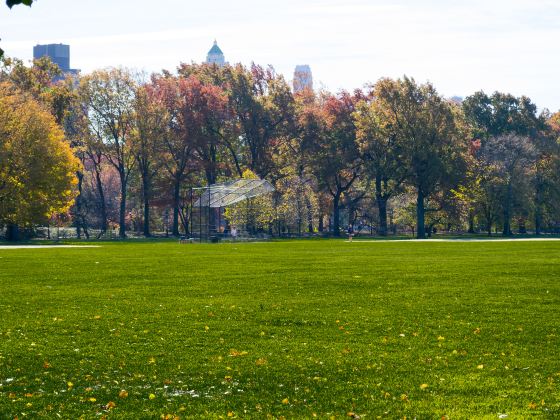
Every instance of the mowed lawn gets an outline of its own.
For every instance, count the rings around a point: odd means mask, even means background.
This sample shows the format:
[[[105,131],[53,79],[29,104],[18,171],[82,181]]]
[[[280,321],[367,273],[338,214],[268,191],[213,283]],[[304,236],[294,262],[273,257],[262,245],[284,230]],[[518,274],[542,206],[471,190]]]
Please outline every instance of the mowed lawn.
[[[312,418],[380,418],[435,419],[560,417],[560,242],[346,242],[339,240],[291,241],[287,242],[179,245],[175,242],[99,243],[99,248],[0,250],[0,418],[135,418],[267,418]]]

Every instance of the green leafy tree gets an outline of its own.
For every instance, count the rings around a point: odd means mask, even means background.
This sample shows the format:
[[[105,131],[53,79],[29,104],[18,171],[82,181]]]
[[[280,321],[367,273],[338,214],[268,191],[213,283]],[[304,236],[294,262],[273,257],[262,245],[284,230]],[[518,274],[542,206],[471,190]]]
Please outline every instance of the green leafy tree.
[[[403,164],[401,138],[395,129],[394,120],[390,105],[393,96],[398,89],[398,83],[390,79],[382,79],[374,85],[370,97],[360,102],[354,115],[357,127],[357,132],[356,136],[361,155],[364,161],[364,173],[371,178],[375,185],[375,198],[378,210],[379,225],[378,229],[379,235],[387,236],[387,204],[391,197],[402,192],[403,185],[408,175],[407,167]]]
[[[494,193],[498,194],[502,212],[503,222],[503,235],[512,235],[511,222],[515,204],[522,205],[528,200],[523,200],[523,195],[528,193],[528,183],[532,166],[536,156],[536,150],[528,137],[512,134],[490,137],[481,147],[481,157],[487,169],[492,175],[494,183]]]
[[[478,92],[466,98],[462,105],[464,115],[472,130],[472,135],[475,140],[479,138],[484,152],[484,156],[491,154],[486,143],[501,148],[498,138],[504,140],[514,135],[526,139],[527,147],[533,148],[534,159],[530,159],[531,168],[526,168],[526,180],[531,180],[531,184],[524,184],[525,194],[515,194],[515,199],[520,201],[514,206],[520,211],[519,220],[526,218],[531,208],[534,207],[535,229],[539,233],[543,215],[545,191],[551,182],[547,168],[551,161],[551,154],[554,148],[554,142],[547,134],[547,111],[537,114],[537,106],[526,96],[517,97],[506,93],[496,92],[489,96],[483,92]],[[511,234],[511,214],[513,203],[502,198],[501,202],[507,207],[503,213],[504,223],[504,234]],[[502,179],[496,176],[495,179],[499,184],[493,187],[487,186],[486,191],[497,191]],[[522,186],[514,182],[509,189]],[[527,188],[532,189],[534,193],[529,193]],[[521,230],[525,229],[522,221]],[[489,162],[487,158],[482,164]]]
[[[483,141],[488,138],[502,135],[512,133],[533,138],[544,128],[545,122],[543,115],[537,115],[537,108],[528,97],[524,96],[518,97],[506,93],[496,92],[489,96],[485,93],[480,91],[464,99],[462,106],[466,120],[472,127],[474,138],[482,139]]]
[[[387,97],[386,105],[392,118],[390,123],[401,146],[403,162],[408,172],[407,183],[415,189],[417,196],[416,203],[417,237],[422,239],[426,236],[425,223],[426,211],[439,211],[439,209],[425,206],[431,195],[442,191],[450,191],[458,186],[465,171],[465,160],[466,144],[457,126],[452,106],[440,96],[431,84],[418,85],[413,79],[405,77],[396,81],[392,94]]]
[[[7,6],[11,8],[15,5],[23,4],[29,6],[31,6],[34,0],[6,0],[6,2]]]

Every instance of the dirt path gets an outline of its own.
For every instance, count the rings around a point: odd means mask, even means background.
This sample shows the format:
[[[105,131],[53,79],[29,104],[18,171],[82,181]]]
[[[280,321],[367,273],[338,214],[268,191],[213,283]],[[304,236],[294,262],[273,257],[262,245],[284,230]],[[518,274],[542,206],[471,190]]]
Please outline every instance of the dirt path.
[[[59,248],[99,248],[99,245],[0,245],[0,250],[13,249],[38,249]]]
[[[432,242],[514,242],[521,241],[519,242],[548,241],[560,241],[560,238],[494,238],[461,238],[453,239],[406,239],[368,240],[364,240],[356,239],[351,243],[356,242],[356,243],[367,242]]]

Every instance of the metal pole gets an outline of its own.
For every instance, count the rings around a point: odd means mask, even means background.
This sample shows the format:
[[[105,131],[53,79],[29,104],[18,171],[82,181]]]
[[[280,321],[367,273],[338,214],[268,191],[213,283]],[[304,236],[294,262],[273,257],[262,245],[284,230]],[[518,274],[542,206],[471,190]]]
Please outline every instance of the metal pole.
[[[191,185],[190,190],[190,215],[189,219],[190,225],[190,235],[192,238],[193,234],[193,219],[192,221],[193,213],[193,189]]]
[[[202,195],[199,200],[199,241],[201,244],[202,240]],[[202,194],[204,194],[204,190],[201,191],[203,191]]]

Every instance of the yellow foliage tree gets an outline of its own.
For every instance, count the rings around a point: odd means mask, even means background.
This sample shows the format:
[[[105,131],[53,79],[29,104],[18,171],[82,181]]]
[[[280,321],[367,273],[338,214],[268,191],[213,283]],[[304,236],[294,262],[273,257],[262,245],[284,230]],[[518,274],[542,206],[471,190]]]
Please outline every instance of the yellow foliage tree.
[[[54,214],[67,211],[72,204],[75,197],[76,172],[79,167],[79,161],[73,154],[69,145],[65,140],[62,129],[56,124],[54,117],[35,100],[6,83],[0,83],[0,225],[21,225],[25,226],[45,222]]]
[[[231,225],[248,232],[252,234],[268,229],[273,221],[275,212],[271,195],[266,194],[260,196],[247,199],[226,208],[225,215]],[[258,179],[258,175],[248,169],[243,172],[242,178],[246,179]]]

